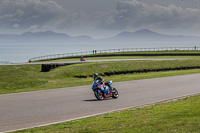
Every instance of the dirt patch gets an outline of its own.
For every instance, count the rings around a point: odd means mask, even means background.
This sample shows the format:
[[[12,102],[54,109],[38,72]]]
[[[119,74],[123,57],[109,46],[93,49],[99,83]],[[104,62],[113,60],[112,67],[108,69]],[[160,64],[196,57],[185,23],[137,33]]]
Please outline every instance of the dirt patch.
[[[108,66],[104,64],[100,64],[102,65],[99,65],[99,67],[105,68],[109,67]]]

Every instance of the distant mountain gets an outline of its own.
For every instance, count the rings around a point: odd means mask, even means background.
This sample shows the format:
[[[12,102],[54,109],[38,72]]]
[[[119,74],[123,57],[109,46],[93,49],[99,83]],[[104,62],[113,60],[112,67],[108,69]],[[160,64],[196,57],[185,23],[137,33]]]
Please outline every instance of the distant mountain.
[[[36,33],[30,32],[26,32],[20,35],[14,34],[0,34],[0,42],[14,42],[27,43],[31,42],[32,43],[57,43],[78,42],[89,41],[93,41],[93,39],[91,37],[87,36],[82,36],[72,37],[66,34],[60,33],[56,33],[51,31],[48,31],[44,32],[34,32]]]
[[[35,32],[37,33],[30,32],[26,32],[20,35],[20,36],[25,37],[68,37],[68,38],[71,36],[61,33],[56,33],[51,31],[48,31],[44,32]]]
[[[115,36],[115,37],[119,38],[123,38],[126,37],[124,38],[135,37],[145,37],[143,36],[148,37],[153,37],[162,36],[162,35],[155,32],[151,31],[147,29],[143,29],[145,30],[141,30],[134,32],[127,32],[125,31]]]
[[[147,30],[149,29],[143,29],[145,30],[140,30],[133,32],[128,32],[124,31],[117,35],[109,38],[101,39],[94,39],[89,36],[79,36],[73,37],[66,34],[53,32],[52,31],[40,32],[26,32],[22,34],[19,35],[15,34],[0,34],[0,43],[6,43],[4,42],[15,43],[84,43],[93,42],[91,43],[100,42],[147,42],[183,42],[200,41],[200,37],[194,36],[171,35],[160,34],[153,31]]]
[[[130,42],[171,42],[178,41],[176,42],[191,41],[200,41],[200,37],[194,36],[190,36],[174,35],[166,35],[157,33],[153,31],[147,30],[149,29],[145,29],[143,30],[139,30],[135,32],[125,32],[127,31],[122,32],[119,34],[110,38],[103,39],[105,40],[103,41],[112,42]]]

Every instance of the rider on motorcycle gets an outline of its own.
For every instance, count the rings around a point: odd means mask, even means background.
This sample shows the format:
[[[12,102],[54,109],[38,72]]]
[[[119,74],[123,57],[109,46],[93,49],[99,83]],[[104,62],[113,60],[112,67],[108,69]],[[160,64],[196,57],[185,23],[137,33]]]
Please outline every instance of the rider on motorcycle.
[[[104,83],[104,79],[96,73],[93,75],[93,79],[95,80],[99,80],[99,81],[102,85]],[[105,85],[107,85],[109,88],[112,93],[112,87],[109,85],[110,84],[106,82]]]
[[[96,80],[98,80],[103,83],[104,81],[105,80],[96,73],[93,75],[93,79]]]

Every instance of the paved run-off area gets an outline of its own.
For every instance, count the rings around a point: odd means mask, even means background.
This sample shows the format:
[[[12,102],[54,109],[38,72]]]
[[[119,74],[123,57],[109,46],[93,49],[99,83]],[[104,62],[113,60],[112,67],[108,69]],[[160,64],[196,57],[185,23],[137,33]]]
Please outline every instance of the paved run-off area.
[[[31,92],[27,92],[15,94],[0,95],[0,132],[3,132],[20,129],[46,125],[59,122],[62,122],[74,119],[79,118],[110,112],[118,110],[145,105],[166,100],[173,99],[186,96],[200,93],[200,74],[192,74],[188,75],[178,76],[159,78],[130,81],[120,82],[114,83],[113,87],[117,88],[119,92],[119,98],[100,101],[97,101],[90,86],[85,86],[48,90]]]

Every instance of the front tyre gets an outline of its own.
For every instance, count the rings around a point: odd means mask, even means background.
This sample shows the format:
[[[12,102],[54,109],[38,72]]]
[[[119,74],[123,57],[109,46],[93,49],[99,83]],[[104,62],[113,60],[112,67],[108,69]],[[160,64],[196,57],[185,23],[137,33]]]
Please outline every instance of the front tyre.
[[[117,99],[119,95],[118,96],[118,92],[114,87],[112,93],[113,93],[112,96],[113,99]]]
[[[100,91],[94,91],[94,93],[95,97],[99,100],[103,100],[104,98],[102,91],[98,90]]]

